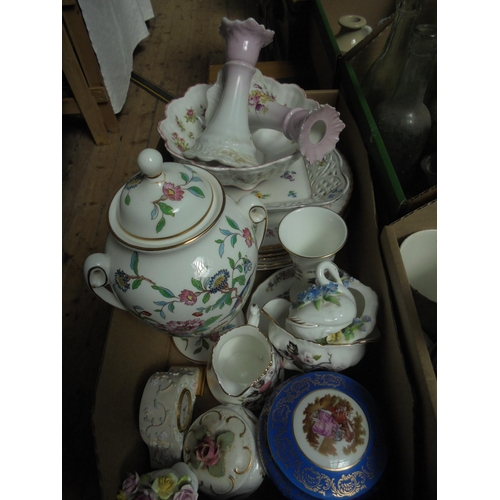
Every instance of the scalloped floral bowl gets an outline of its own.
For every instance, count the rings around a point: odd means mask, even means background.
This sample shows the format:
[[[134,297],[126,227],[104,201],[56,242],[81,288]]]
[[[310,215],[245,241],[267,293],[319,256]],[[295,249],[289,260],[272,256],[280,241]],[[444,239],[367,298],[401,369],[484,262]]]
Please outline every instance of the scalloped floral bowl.
[[[158,130],[165,142],[166,149],[177,162],[204,168],[217,177],[223,186],[234,186],[244,190],[251,190],[261,182],[278,177],[301,156],[298,143],[287,139],[283,133],[277,130],[258,128],[251,129],[252,139],[258,151],[262,153],[264,160],[262,164],[255,166],[234,167],[217,164],[212,164],[186,158],[183,153],[192,147],[197,138],[202,134],[217,108],[220,97],[220,77],[215,85],[199,84],[190,87],[182,98],[176,99],[167,104],[165,110],[165,119],[158,124]],[[271,78],[264,76],[257,70],[252,81],[249,97],[249,107],[255,108],[250,112],[266,113],[266,102],[273,101],[290,108],[300,107],[307,110],[313,110],[319,107],[318,102],[308,99],[303,89],[294,84],[282,84]]]

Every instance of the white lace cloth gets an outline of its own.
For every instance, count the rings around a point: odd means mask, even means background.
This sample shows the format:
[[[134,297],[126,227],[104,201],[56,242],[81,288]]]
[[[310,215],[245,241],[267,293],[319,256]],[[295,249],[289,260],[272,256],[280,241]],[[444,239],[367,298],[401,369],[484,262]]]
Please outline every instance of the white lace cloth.
[[[122,109],[127,96],[133,64],[133,53],[138,43],[149,35],[146,23],[147,20],[153,18],[154,14],[150,0],[78,0],[92,45],[98,60],[103,78],[114,112],[119,113]]]

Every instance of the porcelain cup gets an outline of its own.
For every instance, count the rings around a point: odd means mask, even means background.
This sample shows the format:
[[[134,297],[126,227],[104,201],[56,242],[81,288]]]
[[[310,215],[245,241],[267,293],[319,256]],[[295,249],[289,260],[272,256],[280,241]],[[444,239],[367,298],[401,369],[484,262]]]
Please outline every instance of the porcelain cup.
[[[278,228],[278,236],[281,244],[290,255],[296,279],[290,290],[290,301],[296,302],[299,294],[316,282],[316,271],[320,263],[334,260],[336,254],[345,244],[348,234],[347,226],[343,218],[328,208],[313,206],[298,208],[286,215],[281,221]]]
[[[412,291],[415,304],[422,328],[432,341],[436,343],[437,337],[437,229],[429,229],[416,232],[407,237],[401,244],[400,249],[403,262]]]
[[[258,327],[260,316],[260,307],[252,303],[249,307],[248,324],[234,328],[221,335],[213,348],[207,371],[207,383],[214,397],[221,403],[240,404],[248,409],[256,410],[261,408],[266,398],[276,386],[284,381],[284,371],[281,357],[276,351],[270,341]]]

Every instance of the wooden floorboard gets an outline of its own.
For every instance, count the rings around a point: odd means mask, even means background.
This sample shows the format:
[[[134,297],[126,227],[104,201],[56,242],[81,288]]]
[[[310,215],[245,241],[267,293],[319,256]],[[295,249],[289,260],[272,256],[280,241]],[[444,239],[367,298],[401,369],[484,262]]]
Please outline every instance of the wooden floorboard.
[[[96,297],[87,287],[83,278],[82,267],[87,256],[96,252],[103,252],[108,230],[107,211],[113,195],[137,170],[137,156],[145,147],[156,147],[160,138],[156,126],[165,115],[165,105],[137,86],[131,84],[123,110],[117,115],[120,131],[111,135],[111,145],[96,147],[82,117],[63,116],[62,215],[63,246],[62,250],[63,322],[63,499],[68,500],[98,500],[100,496],[90,417],[101,357],[104,348],[111,307]],[[155,17],[147,23],[151,35],[138,45],[134,55],[134,72],[162,87],[174,95],[182,96],[190,86],[206,82],[210,65],[225,63],[225,42],[218,33],[221,18],[242,19],[258,16],[257,2],[246,0],[152,0]]]

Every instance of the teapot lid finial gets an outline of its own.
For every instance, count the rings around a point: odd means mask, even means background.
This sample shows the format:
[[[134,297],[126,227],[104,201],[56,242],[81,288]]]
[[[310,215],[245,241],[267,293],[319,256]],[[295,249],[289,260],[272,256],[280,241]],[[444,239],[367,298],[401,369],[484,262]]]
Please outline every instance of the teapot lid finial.
[[[152,178],[158,177],[162,171],[163,158],[160,152],[152,148],[148,148],[141,151],[138,157],[138,165],[140,169],[147,177]]]

